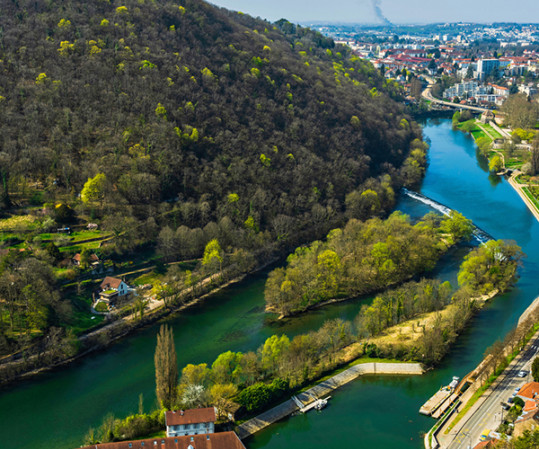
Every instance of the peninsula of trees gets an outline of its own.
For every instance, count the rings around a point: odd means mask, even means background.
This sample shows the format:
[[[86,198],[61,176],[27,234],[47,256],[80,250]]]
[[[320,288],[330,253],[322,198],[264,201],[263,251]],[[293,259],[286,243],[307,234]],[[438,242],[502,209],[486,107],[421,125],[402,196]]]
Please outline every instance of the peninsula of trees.
[[[343,229],[335,229],[328,234],[326,242],[315,241],[308,247],[300,247],[287,258],[287,268],[277,268],[271,272],[266,283],[265,294],[267,310],[278,312],[282,317],[303,311],[319,303],[333,299],[348,298],[382,290],[430,270],[434,267],[439,258],[451,245],[471,236],[473,224],[458,212],[453,212],[448,218],[432,213],[427,214],[421,221],[413,225],[408,217],[399,212],[394,212],[387,220],[374,218],[364,222],[352,218]]]

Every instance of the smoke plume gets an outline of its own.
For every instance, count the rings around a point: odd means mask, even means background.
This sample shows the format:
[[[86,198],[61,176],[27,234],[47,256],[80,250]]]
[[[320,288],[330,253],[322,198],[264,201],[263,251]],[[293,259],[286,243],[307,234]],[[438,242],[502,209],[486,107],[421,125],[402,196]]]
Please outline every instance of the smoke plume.
[[[374,11],[377,18],[377,19],[385,25],[391,26],[392,24],[384,15],[381,9],[380,0],[371,0]]]

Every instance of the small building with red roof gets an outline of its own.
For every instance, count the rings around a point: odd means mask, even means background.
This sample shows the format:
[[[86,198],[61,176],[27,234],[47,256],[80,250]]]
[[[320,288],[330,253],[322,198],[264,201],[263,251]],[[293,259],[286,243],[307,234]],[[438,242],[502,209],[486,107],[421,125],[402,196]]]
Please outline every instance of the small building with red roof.
[[[490,439],[492,440],[483,441],[477,444],[473,449],[494,449],[499,441],[500,440],[494,439]]]
[[[207,408],[202,408],[174,411],[167,411],[165,415],[166,428],[167,436],[178,436],[204,434],[210,434],[214,433],[214,424],[216,420],[216,412],[214,407],[209,407]]]
[[[531,382],[524,384],[518,392],[517,395],[519,397],[523,400],[525,401],[530,400],[535,400],[535,399],[539,394],[539,382]]]

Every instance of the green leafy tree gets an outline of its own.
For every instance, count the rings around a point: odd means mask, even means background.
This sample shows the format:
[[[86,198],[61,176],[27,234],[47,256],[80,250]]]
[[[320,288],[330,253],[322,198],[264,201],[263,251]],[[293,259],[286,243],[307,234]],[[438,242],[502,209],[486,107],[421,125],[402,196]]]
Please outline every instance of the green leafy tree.
[[[223,256],[223,252],[219,243],[217,239],[213,239],[208,242],[205,248],[202,260],[202,265],[211,267],[212,265],[219,264],[219,271],[223,270],[222,269]]]
[[[270,372],[276,372],[279,361],[288,350],[290,346],[290,339],[284,334],[280,336],[274,335],[268,338],[265,342],[261,350],[261,360],[262,366]]]
[[[238,383],[241,377],[241,363],[243,356],[241,352],[235,353],[231,351],[228,351],[219,355],[212,365],[212,375],[215,382],[223,384]]]
[[[474,227],[472,221],[460,213],[456,211],[451,211],[449,217],[444,217],[440,225],[440,230],[450,235],[452,239],[452,243],[456,243],[462,240],[467,240],[471,238]]]
[[[101,173],[92,178],[88,178],[88,180],[85,184],[81,192],[81,199],[84,203],[88,203],[98,201],[102,204],[105,197],[105,193],[106,183],[107,182],[105,174]]]
[[[493,173],[497,173],[501,171],[503,168],[503,162],[500,156],[496,154],[490,159],[489,164],[489,171]]]

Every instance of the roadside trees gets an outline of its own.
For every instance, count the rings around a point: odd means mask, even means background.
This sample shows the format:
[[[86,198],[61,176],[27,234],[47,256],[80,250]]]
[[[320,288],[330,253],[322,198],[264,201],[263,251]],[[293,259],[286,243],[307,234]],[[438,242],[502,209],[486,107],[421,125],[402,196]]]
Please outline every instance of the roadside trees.
[[[538,382],[539,380],[539,357],[535,357],[532,363],[531,370],[532,372],[532,376],[535,382]]]

